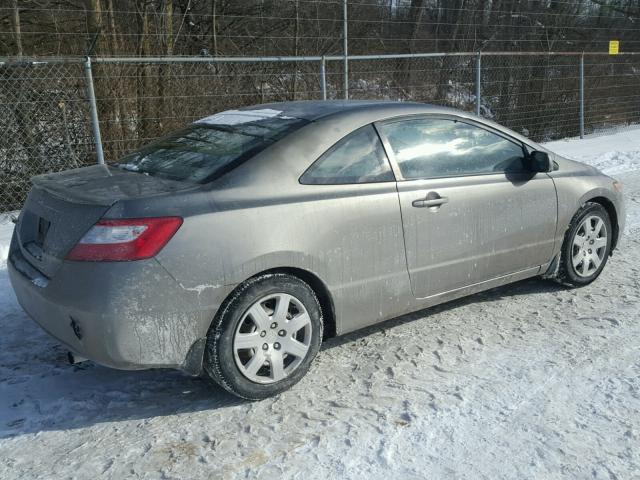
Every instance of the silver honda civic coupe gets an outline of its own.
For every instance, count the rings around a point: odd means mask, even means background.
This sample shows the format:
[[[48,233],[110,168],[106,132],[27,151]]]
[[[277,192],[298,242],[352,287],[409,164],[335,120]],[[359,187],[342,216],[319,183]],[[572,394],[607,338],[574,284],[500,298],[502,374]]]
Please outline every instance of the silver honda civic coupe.
[[[38,176],[17,221],[7,264],[12,284],[21,306],[40,326],[65,345],[76,360],[88,359],[118,369],[169,367],[210,378],[230,392],[247,399],[261,399],[286,390],[299,381],[318,352],[322,340],[453,299],[534,276],[550,277],[573,287],[589,284],[600,275],[624,228],[623,185],[593,168],[561,157],[499,125],[461,111],[426,104],[364,101],[283,102],[242,108],[211,115],[134,152],[114,164],[93,166]]]

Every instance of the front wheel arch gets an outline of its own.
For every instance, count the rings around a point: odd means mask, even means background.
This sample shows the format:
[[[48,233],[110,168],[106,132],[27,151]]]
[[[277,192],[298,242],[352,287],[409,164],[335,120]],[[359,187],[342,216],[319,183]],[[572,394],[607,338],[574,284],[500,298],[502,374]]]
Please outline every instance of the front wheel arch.
[[[588,201],[583,203],[574,215],[565,232],[560,252],[554,261],[556,265],[552,274],[545,277],[551,278],[557,282],[570,287],[578,287],[587,285],[596,280],[604,268],[611,253],[611,248],[613,237],[613,223],[606,208],[600,202]],[[575,245],[574,238],[584,221],[590,216],[595,217],[599,216],[605,223],[607,227],[605,232],[611,232],[605,248],[609,251],[605,252],[599,264],[594,264],[596,270],[592,274],[586,275],[584,269],[582,274],[576,271],[576,264],[571,262],[576,259],[573,253]],[[584,252],[585,258],[584,262],[588,260],[587,252]],[[580,248],[585,249],[584,245]],[[595,239],[590,242],[594,243]]]
[[[619,237],[619,228],[618,217],[616,209],[612,201],[605,197],[599,196],[587,200],[583,203],[591,202],[601,204],[607,212],[609,216],[613,231],[610,255],[612,254],[617,245]]]

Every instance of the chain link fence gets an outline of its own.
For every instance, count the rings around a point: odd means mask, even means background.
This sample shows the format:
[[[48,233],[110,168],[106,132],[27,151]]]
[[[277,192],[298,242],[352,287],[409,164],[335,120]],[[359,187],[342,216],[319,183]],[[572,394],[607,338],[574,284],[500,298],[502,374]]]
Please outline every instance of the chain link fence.
[[[178,62],[158,63],[152,62],[126,63],[110,62],[93,65],[96,99],[106,161],[114,161],[129,151],[162,135],[215,112],[246,105],[293,100],[310,100],[322,98],[318,63],[304,62],[258,62],[246,63]]]
[[[0,213],[19,209],[30,187],[30,178],[39,173],[57,171],[81,166],[93,161],[92,152],[94,148],[89,119],[89,106],[85,95],[86,83],[81,62],[61,62],[31,63],[26,62],[0,66]]]
[[[91,64],[97,116],[101,133],[105,162],[114,162],[128,152],[168,132],[214,112],[246,105],[292,100],[333,99],[378,99],[427,102],[476,112],[535,140],[542,141],[600,131],[640,122],[640,55],[627,53],[616,56],[592,54],[506,53],[477,53],[359,56],[349,57],[348,92],[344,90],[344,57],[168,58],[96,58]],[[9,212],[20,208],[30,188],[30,179],[33,175],[91,164],[97,161],[95,136],[92,127],[92,99],[88,93],[87,61],[76,58],[29,61],[0,60],[0,212]]]

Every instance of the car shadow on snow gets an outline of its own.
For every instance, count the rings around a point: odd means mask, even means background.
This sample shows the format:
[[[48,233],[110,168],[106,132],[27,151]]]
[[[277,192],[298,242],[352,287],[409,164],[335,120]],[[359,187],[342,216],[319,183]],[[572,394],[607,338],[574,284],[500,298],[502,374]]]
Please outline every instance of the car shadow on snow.
[[[86,428],[96,424],[121,421],[142,420],[172,415],[230,408],[249,404],[201,378],[195,378],[174,370],[118,371],[88,362],[70,366],[66,361],[66,351],[47,336],[32,322],[22,317],[24,335],[38,338],[39,352],[21,350],[26,357],[0,366],[0,439],[41,432]],[[496,301],[503,298],[523,295],[553,293],[566,288],[554,283],[533,279],[497,288],[389,320],[344,336],[325,341],[321,350],[332,349],[379,331],[472,303]],[[4,344],[10,349],[16,346]]]
[[[329,339],[324,341],[322,350],[334,348],[383,330],[424,318],[437,313],[458,308],[466,305],[492,302],[511,297],[524,295],[553,293],[562,291],[569,288],[550,280],[544,280],[540,278],[531,278],[495,288],[447,302],[387,320],[342,336]]]
[[[63,353],[59,351],[46,373],[10,380],[0,379],[0,391],[3,397],[0,401],[0,439],[45,431],[56,431],[85,428],[99,423],[138,420],[203,411],[213,411],[239,405],[245,402],[201,378],[191,377],[178,371],[163,369],[140,371],[124,371],[114,370],[89,362],[76,365],[64,364]]]

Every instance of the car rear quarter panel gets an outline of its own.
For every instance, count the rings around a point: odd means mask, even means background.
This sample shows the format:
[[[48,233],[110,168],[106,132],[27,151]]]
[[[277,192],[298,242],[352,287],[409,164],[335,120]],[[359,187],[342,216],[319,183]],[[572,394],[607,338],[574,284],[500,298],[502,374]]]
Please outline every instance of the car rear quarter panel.
[[[309,272],[321,279],[331,294],[337,319],[342,320],[336,325],[338,334],[356,329],[406,310],[410,303],[410,289],[406,267],[401,220],[395,184],[390,182],[382,184],[331,186],[300,185],[293,191],[284,192],[277,198],[271,195],[249,200],[222,200],[222,195],[217,195],[217,212],[189,217],[175,238],[158,256],[158,260],[182,284],[195,288],[201,283],[205,295],[209,293],[207,286],[211,284],[212,292],[223,285],[235,285],[261,272],[279,268],[298,268]]]

